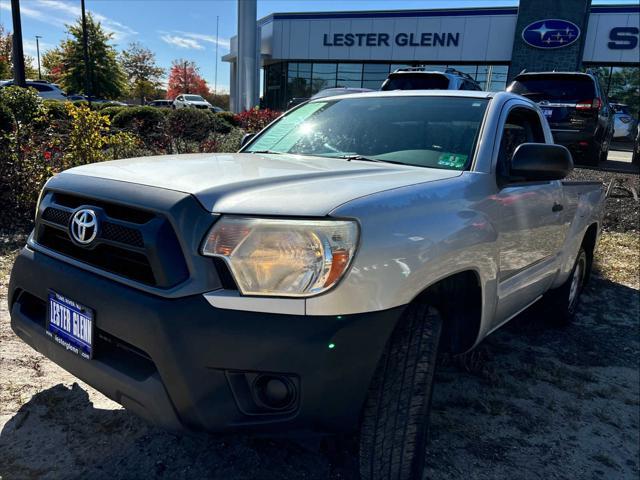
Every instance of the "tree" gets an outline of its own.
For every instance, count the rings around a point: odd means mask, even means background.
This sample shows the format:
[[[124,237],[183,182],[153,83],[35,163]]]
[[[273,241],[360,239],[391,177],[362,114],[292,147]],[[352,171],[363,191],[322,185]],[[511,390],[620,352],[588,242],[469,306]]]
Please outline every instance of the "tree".
[[[209,94],[209,90],[205,81],[200,75],[194,62],[181,59],[173,61],[169,76],[168,85],[167,98],[173,99],[178,95],[182,93],[190,93],[205,96]]]
[[[91,14],[87,14],[86,18],[89,56],[89,72],[91,87],[91,96],[112,99],[122,96],[125,86],[125,79],[123,71],[117,61],[117,54],[115,49],[109,42],[113,35],[104,31],[100,23],[95,20]],[[85,87],[85,75],[86,67],[83,56],[82,29],[82,22],[79,18],[75,24],[66,26],[71,38],[64,41],[60,47],[62,58],[62,66],[61,85],[69,92],[87,94]]]
[[[13,42],[12,34],[8,33],[3,25],[0,23],[0,80],[13,78],[12,54],[13,48],[12,42]],[[34,66],[34,58],[27,56],[24,57],[25,67],[25,74],[26,78],[37,78],[37,70]]]
[[[140,99],[140,105],[144,104],[145,97],[154,95],[156,91],[161,84],[160,79],[164,72],[164,70],[156,65],[155,56],[156,55],[136,41],[130,44],[128,49],[122,52],[121,56],[123,68],[128,80],[130,92],[133,96]]]
[[[43,70],[43,75],[45,79],[54,83],[60,83],[62,79],[64,68],[63,60],[64,61],[63,45],[44,52],[41,58],[41,63]]]
[[[0,79],[7,79],[12,77],[12,37],[6,30],[2,24],[0,24]]]
[[[224,110],[229,110],[230,100],[230,95],[226,93],[217,93],[211,92],[209,95],[205,96],[206,100],[213,105],[221,108]]]

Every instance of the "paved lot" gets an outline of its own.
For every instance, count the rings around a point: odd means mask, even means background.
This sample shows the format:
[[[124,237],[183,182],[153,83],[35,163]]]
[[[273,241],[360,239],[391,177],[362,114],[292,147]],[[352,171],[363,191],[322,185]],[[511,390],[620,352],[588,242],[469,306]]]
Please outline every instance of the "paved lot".
[[[631,163],[632,157],[632,152],[628,151],[610,150],[607,159],[609,161],[613,161]]]

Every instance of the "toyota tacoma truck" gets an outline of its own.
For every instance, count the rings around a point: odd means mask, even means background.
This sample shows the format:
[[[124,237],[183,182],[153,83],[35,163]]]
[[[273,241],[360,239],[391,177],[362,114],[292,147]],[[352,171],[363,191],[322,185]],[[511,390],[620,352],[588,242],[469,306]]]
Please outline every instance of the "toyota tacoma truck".
[[[604,193],[602,184],[564,181],[574,164],[566,148],[556,144],[539,106],[517,94],[473,91],[397,91],[363,93],[313,100],[290,111],[244,143],[239,153],[179,155],[127,159],[72,168],[49,180],[38,203],[34,229],[12,268],[8,301],[14,333],[39,352],[134,413],[168,429],[182,431],[241,431],[263,434],[316,435],[359,432],[361,477],[365,479],[417,479],[424,467],[432,383],[438,352],[463,353],[537,300],[549,302],[560,323],[570,322],[591,268],[602,222]]]

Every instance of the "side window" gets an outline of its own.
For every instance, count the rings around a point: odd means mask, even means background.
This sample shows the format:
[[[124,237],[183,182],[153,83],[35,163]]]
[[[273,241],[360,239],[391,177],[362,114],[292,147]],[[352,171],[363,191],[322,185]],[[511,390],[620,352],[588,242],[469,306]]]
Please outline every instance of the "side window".
[[[34,88],[38,91],[41,92],[48,92],[53,90],[52,88],[46,85],[35,83],[28,85],[29,87]]]
[[[507,177],[510,175],[511,160],[517,147],[523,143],[545,143],[544,132],[538,114],[534,111],[527,108],[520,107],[516,107],[509,113],[503,129],[501,139],[497,162],[497,168],[496,172],[498,176]]]

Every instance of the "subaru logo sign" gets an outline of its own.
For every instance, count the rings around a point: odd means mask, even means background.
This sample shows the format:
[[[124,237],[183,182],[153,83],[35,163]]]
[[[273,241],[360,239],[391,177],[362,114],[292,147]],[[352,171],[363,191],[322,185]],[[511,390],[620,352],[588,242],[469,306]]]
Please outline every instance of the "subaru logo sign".
[[[69,228],[72,239],[80,245],[88,245],[96,238],[98,231],[98,222],[96,212],[90,209],[82,209],[75,212],[72,217]]]
[[[528,45],[542,49],[552,49],[565,47],[574,43],[579,37],[581,32],[577,25],[569,21],[558,19],[547,19],[534,22],[525,27],[522,33],[522,38]]]

